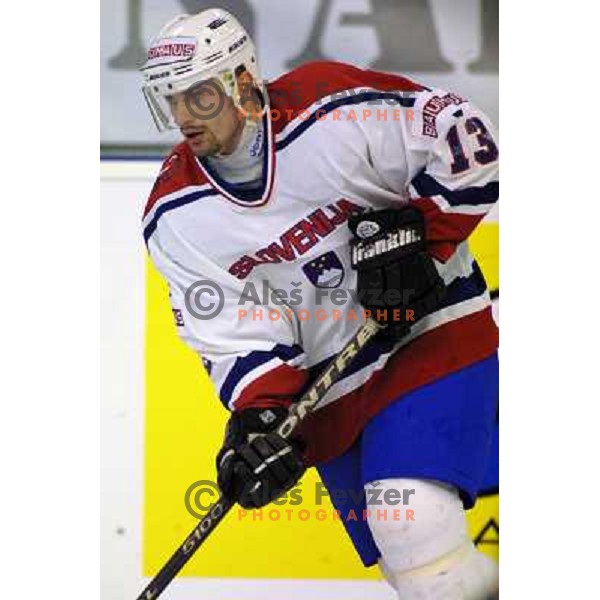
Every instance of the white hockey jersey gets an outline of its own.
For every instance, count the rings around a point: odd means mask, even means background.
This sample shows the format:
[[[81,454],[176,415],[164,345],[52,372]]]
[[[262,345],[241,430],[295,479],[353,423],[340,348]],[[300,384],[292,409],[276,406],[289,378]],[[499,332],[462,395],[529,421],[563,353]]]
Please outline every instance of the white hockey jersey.
[[[425,213],[430,251],[449,290],[444,306],[415,325],[409,336],[396,346],[383,340],[364,350],[350,370],[330,391],[301,429],[308,445],[306,457],[310,464],[334,458],[350,446],[373,415],[406,392],[491,355],[497,347],[498,337],[486,284],[465,240],[498,198],[498,152],[490,121],[464,98],[439,90],[431,90],[402,77],[370,71],[335,62],[317,62],[300,67],[268,85],[270,110],[264,115],[264,174],[261,190],[244,192],[225,183],[183,144],[175,147],[159,174],[144,213],[144,236],[152,259],[169,284],[176,325],[182,338],[201,355],[223,404],[229,409],[290,403],[359,328],[364,313],[355,295],[356,274],[350,267],[348,217],[354,212],[392,207],[411,202]]]

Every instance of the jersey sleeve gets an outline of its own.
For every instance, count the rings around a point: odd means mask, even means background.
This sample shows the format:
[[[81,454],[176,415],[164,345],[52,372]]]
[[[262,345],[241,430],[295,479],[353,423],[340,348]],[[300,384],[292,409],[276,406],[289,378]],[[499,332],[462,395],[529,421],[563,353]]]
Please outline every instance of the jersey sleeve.
[[[431,255],[444,262],[454,253],[457,245],[466,239],[497,200],[499,195],[498,168],[498,148],[493,126],[487,116],[465,99],[441,90],[424,90],[402,94],[402,106],[389,106],[377,114],[379,118],[365,120],[361,125],[366,136],[371,164],[386,184],[424,212]],[[390,118],[382,118],[385,112],[390,113]],[[402,118],[397,118],[399,109]]]
[[[278,320],[270,320],[267,315],[272,306],[266,305],[253,309],[262,311],[260,319],[240,318],[238,311],[243,308],[239,301],[244,289],[241,282],[209,261],[194,261],[199,270],[193,272],[180,264],[163,249],[157,235],[149,240],[148,250],[155,265],[168,282],[171,306],[175,317],[175,324],[180,338],[200,356],[223,404],[229,411],[252,407],[287,406],[293,401],[308,378],[308,372],[303,367],[305,358],[303,349],[298,340],[297,325],[282,311]]]

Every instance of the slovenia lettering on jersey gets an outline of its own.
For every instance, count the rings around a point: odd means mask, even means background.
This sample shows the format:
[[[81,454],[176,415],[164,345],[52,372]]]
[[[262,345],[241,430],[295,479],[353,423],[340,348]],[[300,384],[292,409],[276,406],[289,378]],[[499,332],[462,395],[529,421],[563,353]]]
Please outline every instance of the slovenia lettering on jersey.
[[[268,263],[292,262],[315,246],[318,242],[347,221],[351,215],[362,212],[365,208],[346,199],[340,199],[334,203],[318,209],[296,223],[281,235],[278,241],[273,242],[250,255],[243,255],[228,268],[229,273],[240,279],[245,279],[257,265]]]

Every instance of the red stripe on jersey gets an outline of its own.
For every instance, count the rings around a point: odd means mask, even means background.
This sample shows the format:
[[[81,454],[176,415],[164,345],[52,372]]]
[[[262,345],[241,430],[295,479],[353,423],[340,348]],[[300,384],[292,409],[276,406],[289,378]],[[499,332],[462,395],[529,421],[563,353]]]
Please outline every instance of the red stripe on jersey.
[[[473,215],[450,213],[444,213],[430,197],[422,197],[411,200],[411,204],[422,210],[426,223],[426,235],[428,242],[428,250],[431,255],[443,262],[447,261],[454,252],[457,245],[469,237],[484,215]]]
[[[300,389],[306,384],[308,377],[308,372],[286,364],[282,364],[255,379],[245,387],[238,398],[234,403],[235,411],[251,407],[257,407],[288,406],[297,395]]]
[[[145,217],[150,211],[159,199],[178,190],[188,186],[201,185],[207,184],[209,182],[199,169],[195,158],[189,146],[186,142],[182,142],[173,148],[170,154],[162,165],[147,202],[143,215]]]
[[[372,88],[383,91],[420,91],[425,88],[406,78],[396,75],[363,69],[340,62],[330,61],[316,61],[301,66],[275,80],[267,85],[268,92],[272,110],[281,111],[273,123],[275,135],[280,133],[287,124],[294,119],[304,110],[318,100],[346,90],[357,88]]]
[[[301,435],[307,443],[305,458],[309,465],[330,460],[340,455],[352,445],[370,419],[383,409],[404,394],[484,359],[490,356],[498,346],[498,330],[491,313],[491,306],[483,310],[443,325],[421,336],[394,354],[383,369],[377,372],[358,389],[343,396],[331,404],[310,415],[301,427]]]

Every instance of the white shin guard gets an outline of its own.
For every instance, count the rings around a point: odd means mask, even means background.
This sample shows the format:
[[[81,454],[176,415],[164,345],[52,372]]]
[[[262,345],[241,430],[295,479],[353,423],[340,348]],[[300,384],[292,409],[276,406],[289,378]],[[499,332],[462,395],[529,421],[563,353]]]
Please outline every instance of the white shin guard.
[[[468,536],[465,513],[456,489],[438,482],[409,479],[385,479],[375,485],[370,483],[365,486],[368,501],[376,496],[371,490],[378,489],[376,505],[369,505],[368,522],[375,541],[381,553],[380,566],[386,578],[398,594],[399,600],[485,600],[498,597],[498,564],[477,550]],[[399,494],[385,494],[389,490],[397,490],[405,501],[409,498],[408,504],[389,503],[385,498],[399,498]]]

